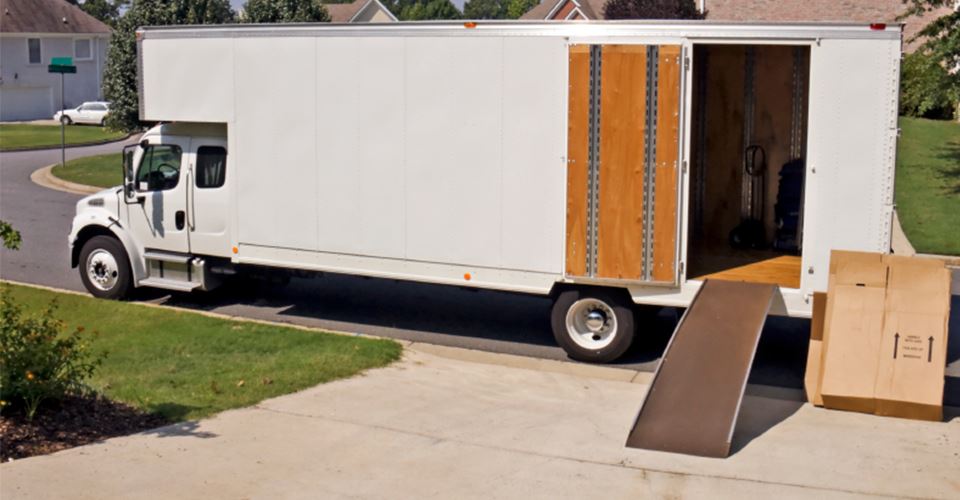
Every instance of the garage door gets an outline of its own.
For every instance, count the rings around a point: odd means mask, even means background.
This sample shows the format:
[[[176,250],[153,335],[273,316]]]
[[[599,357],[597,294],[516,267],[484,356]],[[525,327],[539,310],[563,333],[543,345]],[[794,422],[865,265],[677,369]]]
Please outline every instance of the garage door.
[[[53,107],[50,87],[0,87],[0,120],[4,121],[17,120],[48,119],[52,117]]]

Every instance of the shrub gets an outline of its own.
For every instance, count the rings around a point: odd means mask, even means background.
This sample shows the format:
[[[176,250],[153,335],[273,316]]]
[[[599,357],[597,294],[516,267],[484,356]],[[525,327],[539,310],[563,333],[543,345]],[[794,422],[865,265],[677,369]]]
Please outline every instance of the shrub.
[[[945,119],[949,119],[954,111],[954,104],[960,96],[951,95],[951,75],[936,58],[922,52],[918,51],[907,55],[903,59],[901,69],[901,84],[900,113],[906,116]]]
[[[36,317],[24,316],[22,307],[14,302],[7,290],[0,290],[0,411],[22,407],[28,420],[32,420],[40,404],[46,401],[62,399],[66,395],[86,392],[85,380],[92,375],[103,359],[103,354],[95,355],[90,352],[82,327],[68,334],[64,334],[64,323],[53,317],[57,306],[55,300]]]

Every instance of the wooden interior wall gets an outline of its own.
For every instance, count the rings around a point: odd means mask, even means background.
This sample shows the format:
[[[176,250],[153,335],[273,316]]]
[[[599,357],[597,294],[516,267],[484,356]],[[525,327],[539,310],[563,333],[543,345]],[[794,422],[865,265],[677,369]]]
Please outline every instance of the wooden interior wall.
[[[588,172],[590,76],[590,45],[576,45],[569,48],[568,138],[568,154],[566,246],[566,274],[574,276],[581,276],[587,273],[586,261],[587,257],[587,204]]]
[[[653,281],[664,282],[673,282],[676,276],[677,213],[679,146],[681,55],[681,46],[660,46],[659,51],[657,90],[658,97],[656,139],[655,188],[653,225],[653,255],[651,276]]]
[[[597,277],[630,280],[642,280],[643,232],[643,193],[646,99],[646,46],[630,45],[604,45],[602,50],[600,136],[600,168],[597,273]]]
[[[791,131],[793,107],[793,74],[794,48],[789,46],[760,46],[755,48],[756,92],[756,103],[754,129],[754,143],[762,146],[767,154],[767,167],[764,219],[768,239],[772,241],[775,231],[774,207],[777,195],[780,168],[790,159]]]
[[[706,107],[706,123],[705,144],[694,150],[705,156],[704,178],[696,181],[704,183],[702,242],[696,242],[708,246],[726,246],[729,232],[740,222],[740,194],[742,178],[741,162],[744,108],[744,69],[745,59],[744,46],[710,45],[697,47],[697,56],[707,54],[708,60],[706,102],[696,104]]]

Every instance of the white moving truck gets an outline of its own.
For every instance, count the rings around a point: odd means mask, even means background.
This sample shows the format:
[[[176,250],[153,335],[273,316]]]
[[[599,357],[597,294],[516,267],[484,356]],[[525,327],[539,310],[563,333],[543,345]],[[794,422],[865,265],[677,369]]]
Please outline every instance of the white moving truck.
[[[144,28],[138,32],[140,118],[160,123],[124,152],[125,185],[80,200],[69,240],[73,262],[91,294],[118,299],[137,286],[185,291],[215,287],[223,275],[250,268],[269,272],[322,271],[550,295],[555,299],[552,323],[557,341],[577,360],[610,361],[623,353],[634,339],[634,304],[688,307],[706,278],[771,283],[779,287],[772,314],[810,316],[812,292],[826,290],[831,249],[890,252],[901,36],[901,26],[833,24],[736,24],[697,22],[476,23],[367,25],[257,25]]]

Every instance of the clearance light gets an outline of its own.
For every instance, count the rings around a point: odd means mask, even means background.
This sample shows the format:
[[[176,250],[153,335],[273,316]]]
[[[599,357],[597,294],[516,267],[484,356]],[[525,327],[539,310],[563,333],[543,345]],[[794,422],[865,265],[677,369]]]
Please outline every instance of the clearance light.
[[[469,273],[465,273],[463,276],[466,281],[470,281],[472,278],[471,274]]]
[[[885,30],[887,25],[884,23],[873,23],[871,24],[870,25],[870,29],[880,31]]]
[[[232,246],[232,253],[234,254],[238,254],[239,250],[238,247],[234,246],[233,248]]]
[[[477,24],[476,22],[465,22],[464,25],[465,28],[476,28]]]

